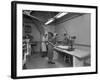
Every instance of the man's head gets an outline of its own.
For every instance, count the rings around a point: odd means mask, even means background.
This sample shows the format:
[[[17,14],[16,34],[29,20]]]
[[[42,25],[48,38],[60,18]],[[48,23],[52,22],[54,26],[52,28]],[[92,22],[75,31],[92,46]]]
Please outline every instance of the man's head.
[[[53,33],[52,32],[48,32],[48,37],[51,38],[53,37]]]

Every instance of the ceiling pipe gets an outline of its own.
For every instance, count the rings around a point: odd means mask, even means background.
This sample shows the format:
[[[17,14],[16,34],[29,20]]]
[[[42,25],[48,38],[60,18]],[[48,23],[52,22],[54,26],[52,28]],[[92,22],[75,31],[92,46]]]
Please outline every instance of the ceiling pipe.
[[[31,11],[28,12],[28,11],[22,13],[30,17],[32,17],[30,18],[37,20],[35,21],[36,23],[35,24],[39,27],[36,27],[40,29],[38,29],[40,33],[40,34],[44,33],[44,31],[40,31],[44,29],[43,25],[45,24],[41,21],[41,20],[36,17],[31,15],[31,13],[30,15]],[[41,24],[42,27],[38,26]],[[37,22],[38,20],[38,24],[36,24]],[[41,28],[42,28],[42,29],[41,30]]]
[[[33,11],[28,11],[30,12],[26,11],[25,13],[25,11],[22,13],[32,18],[34,18],[38,20],[43,23],[43,21],[42,21],[38,18],[34,16],[33,17],[30,13]]]

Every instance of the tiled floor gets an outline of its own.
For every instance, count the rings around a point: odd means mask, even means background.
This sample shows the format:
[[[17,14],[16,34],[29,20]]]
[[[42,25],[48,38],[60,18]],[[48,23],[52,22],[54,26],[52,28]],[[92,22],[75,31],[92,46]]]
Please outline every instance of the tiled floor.
[[[67,67],[71,67],[73,66],[68,63],[65,63],[62,59],[58,59],[54,60],[55,64],[48,64],[48,58],[46,57],[41,57],[40,53],[35,53],[37,54],[34,54],[31,56],[27,58],[26,67],[28,69],[35,69],[48,68],[56,68]]]

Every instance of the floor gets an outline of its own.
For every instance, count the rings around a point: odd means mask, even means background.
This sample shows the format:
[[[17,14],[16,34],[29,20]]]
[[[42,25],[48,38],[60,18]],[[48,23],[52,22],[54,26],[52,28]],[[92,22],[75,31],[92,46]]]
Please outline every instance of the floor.
[[[32,55],[27,57],[26,66],[25,64],[25,69],[35,69],[48,68],[58,68],[67,67],[71,67],[73,66],[69,63],[64,62],[63,59],[56,59],[54,60],[55,64],[48,64],[48,58],[46,57],[41,57],[41,53],[36,53]]]

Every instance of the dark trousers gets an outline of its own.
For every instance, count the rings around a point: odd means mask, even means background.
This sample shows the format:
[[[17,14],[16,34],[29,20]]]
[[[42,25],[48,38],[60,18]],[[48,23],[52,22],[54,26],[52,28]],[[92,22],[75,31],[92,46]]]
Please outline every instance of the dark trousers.
[[[48,60],[51,61],[53,60],[53,46],[52,45],[48,45]]]

